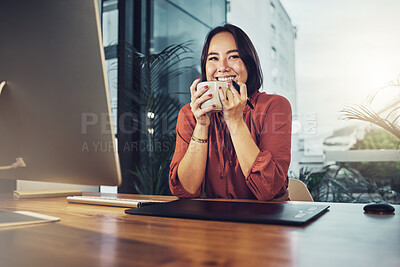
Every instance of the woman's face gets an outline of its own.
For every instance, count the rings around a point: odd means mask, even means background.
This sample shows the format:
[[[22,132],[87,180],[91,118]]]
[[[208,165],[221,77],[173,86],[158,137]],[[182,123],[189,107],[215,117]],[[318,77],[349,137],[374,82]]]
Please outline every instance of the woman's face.
[[[229,81],[234,80],[237,82],[241,82],[246,83],[248,76],[247,68],[242,60],[239,56],[235,40],[232,34],[228,32],[222,32],[217,34],[211,39],[207,56],[206,67],[205,65],[207,80],[210,81]]]

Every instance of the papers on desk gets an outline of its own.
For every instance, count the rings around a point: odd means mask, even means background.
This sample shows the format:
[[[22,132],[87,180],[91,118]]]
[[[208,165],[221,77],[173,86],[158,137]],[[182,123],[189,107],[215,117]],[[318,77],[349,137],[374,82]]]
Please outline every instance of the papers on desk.
[[[0,229],[16,226],[42,223],[59,221],[60,219],[56,217],[49,216],[37,213],[25,211],[16,211],[14,212],[0,212]]]

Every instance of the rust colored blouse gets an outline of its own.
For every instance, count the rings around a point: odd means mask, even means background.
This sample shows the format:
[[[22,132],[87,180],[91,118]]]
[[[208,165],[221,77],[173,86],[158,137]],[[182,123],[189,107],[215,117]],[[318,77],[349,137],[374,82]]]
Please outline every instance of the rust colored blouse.
[[[208,155],[206,167],[206,175],[199,189],[193,194],[185,190],[181,184],[177,175],[178,166],[187,151],[196,122],[189,104],[185,105],[179,112],[176,129],[177,134],[175,151],[170,166],[169,183],[171,191],[175,196],[182,198],[192,198],[201,197],[204,193],[209,198],[228,198],[270,200],[282,197],[287,193],[288,182],[287,177],[291,153],[291,124],[292,118],[290,102],[282,96],[263,93],[257,91],[249,98],[255,109],[251,109],[246,105],[243,112],[244,120],[250,131],[252,137],[260,150],[248,176],[243,176],[222,112],[211,114],[208,139]]]

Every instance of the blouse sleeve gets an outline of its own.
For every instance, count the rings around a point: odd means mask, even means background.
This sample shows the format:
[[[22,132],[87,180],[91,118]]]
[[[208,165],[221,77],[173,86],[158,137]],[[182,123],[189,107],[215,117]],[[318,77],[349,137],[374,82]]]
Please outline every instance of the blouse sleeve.
[[[171,162],[170,166],[169,179],[169,186],[172,194],[180,198],[194,198],[202,196],[204,191],[204,179],[202,184],[197,191],[193,194],[185,190],[181,184],[178,177],[177,170],[178,172],[178,167],[188,148],[195,126],[195,120],[188,104],[180,110],[178,117],[176,128],[176,143],[174,155]]]
[[[270,103],[264,104],[258,112],[259,116],[255,120],[255,126],[259,131],[259,141],[258,146],[260,151],[251,169],[249,174],[246,178],[246,183],[255,196],[260,200],[270,200],[282,192],[285,188],[290,161],[291,153],[291,136],[292,116],[290,103],[284,97],[278,96],[274,96]]]

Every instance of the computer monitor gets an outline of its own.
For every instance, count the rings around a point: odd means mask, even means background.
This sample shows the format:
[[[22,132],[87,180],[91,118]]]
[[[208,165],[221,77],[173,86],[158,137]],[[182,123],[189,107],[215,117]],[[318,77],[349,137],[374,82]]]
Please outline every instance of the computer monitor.
[[[71,0],[65,1],[43,0],[0,0],[0,7],[0,94],[0,178],[91,185],[119,185],[121,180],[119,162],[116,152],[115,138],[112,125],[104,60],[104,52],[102,44],[100,22],[96,0]]]

